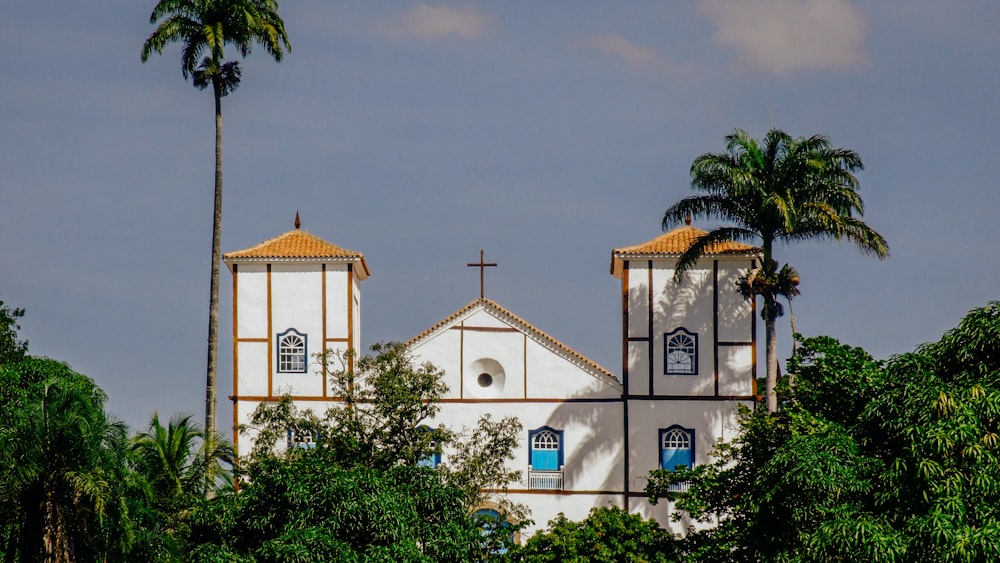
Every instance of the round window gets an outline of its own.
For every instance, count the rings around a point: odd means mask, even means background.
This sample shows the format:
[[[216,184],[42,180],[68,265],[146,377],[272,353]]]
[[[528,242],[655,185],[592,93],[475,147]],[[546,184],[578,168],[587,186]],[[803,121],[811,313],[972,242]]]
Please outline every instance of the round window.
[[[480,387],[486,388],[491,386],[493,383],[493,376],[490,374],[485,372],[478,375],[477,382]]]

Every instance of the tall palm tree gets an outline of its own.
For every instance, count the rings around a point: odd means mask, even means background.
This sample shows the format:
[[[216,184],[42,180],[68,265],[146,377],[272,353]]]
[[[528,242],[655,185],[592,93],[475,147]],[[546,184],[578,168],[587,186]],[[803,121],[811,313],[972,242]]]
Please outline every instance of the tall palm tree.
[[[158,26],[142,46],[141,59],[145,63],[154,51],[160,55],[167,44],[182,43],[182,73],[185,79],[191,79],[195,87],[202,89],[212,86],[215,106],[215,180],[207,370],[205,429],[207,440],[214,441],[216,434],[216,394],[218,333],[219,269],[221,250],[222,198],[222,123],[221,100],[240,85],[241,71],[238,61],[226,61],[224,47],[231,46],[243,57],[249,56],[254,44],[260,44],[277,62],[282,60],[284,49],[291,49],[282,19],[278,15],[277,0],[159,0],[150,15],[150,24]]]
[[[188,416],[173,416],[166,426],[161,423],[158,414],[154,413],[148,429],[133,438],[132,447],[136,455],[138,468],[146,478],[152,491],[154,506],[161,514],[166,529],[171,532],[175,531],[179,522],[184,519],[196,500],[224,486],[229,475],[216,471],[216,460],[231,461],[233,452],[231,445],[223,439],[209,443],[201,427]]]
[[[772,255],[775,242],[796,242],[813,239],[846,240],[856,245],[861,252],[883,259],[889,255],[886,239],[858,218],[863,215],[863,202],[858,192],[859,184],[854,172],[863,169],[863,163],[855,151],[833,147],[827,136],[817,135],[806,138],[794,138],[779,129],[770,129],[760,143],[743,130],[737,129],[726,137],[726,153],[703,153],[693,161],[691,168],[692,188],[703,193],[682,199],[665,211],[662,225],[665,230],[692,216],[723,221],[732,224],[715,228],[696,241],[678,260],[678,277],[691,268],[712,244],[724,240],[759,243],[762,255],[761,267],[743,277],[740,290],[751,299],[760,294],[764,302],[761,312],[766,327],[767,365],[766,396],[768,412],[777,411],[776,385],[778,368],[776,340],[776,319],[784,313],[777,298],[798,295],[798,274],[786,264],[780,270]]]

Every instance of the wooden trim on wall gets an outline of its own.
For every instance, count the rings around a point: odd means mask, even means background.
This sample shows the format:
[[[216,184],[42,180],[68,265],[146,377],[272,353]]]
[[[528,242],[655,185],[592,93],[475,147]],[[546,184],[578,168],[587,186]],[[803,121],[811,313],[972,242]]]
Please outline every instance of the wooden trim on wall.
[[[322,396],[327,397],[328,381],[327,365],[325,361],[327,349],[327,276],[327,266],[324,262],[321,266],[321,328],[322,336],[320,353],[324,359],[322,367]]]
[[[624,456],[623,457],[623,470],[624,474],[623,491],[623,502],[627,501],[630,491],[630,461],[632,453],[630,446],[629,402],[627,392],[621,397],[623,416],[623,430],[622,428]]]
[[[625,393],[627,394],[629,386],[629,371],[628,358],[629,348],[628,344],[631,340],[629,333],[629,314],[630,314],[628,297],[629,293],[628,285],[629,283],[629,263],[626,259],[623,264],[622,279],[622,344],[622,377]]]
[[[621,397],[605,398],[570,398],[566,399],[552,398],[531,398],[525,399],[514,398],[464,399],[450,399],[446,398],[440,399],[439,403],[460,404],[549,404],[586,403],[622,403]],[[307,396],[291,395],[291,400],[318,402],[326,401],[335,402],[340,401],[344,398],[335,396],[323,397],[311,395]],[[258,395],[249,396],[231,396],[229,399],[243,401],[271,401],[275,402],[281,400],[281,395],[262,396]]]
[[[354,350],[354,354],[350,354],[348,357],[348,372],[354,373],[354,355],[358,353],[358,343],[355,342],[354,331],[354,306],[353,289],[354,281],[353,264],[348,262],[347,267],[347,327],[347,337],[349,345],[349,349]]]
[[[653,275],[653,260],[647,262],[648,275],[647,288],[648,311],[647,326],[648,346],[648,392],[651,396],[654,392],[655,339],[654,330]]]
[[[252,395],[246,396],[235,396],[229,397],[235,401],[271,402],[277,402],[283,399],[284,395],[272,395],[268,396]],[[287,395],[292,401],[315,402],[335,402],[342,401],[343,397],[330,396],[328,397],[323,397],[312,395],[307,396],[291,395]]]
[[[527,349],[527,345],[528,341],[526,333],[523,333],[523,345],[523,395],[524,399],[528,398],[527,388],[528,380],[528,370]]]
[[[242,343],[266,343],[270,341],[267,337],[252,338],[246,337],[248,338],[240,338],[236,339],[237,342]]]
[[[336,342],[349,343],[349,339],[344,337],[332,337],[330,338],[325,338],[324,341],[326,343],[332,342]]]
[[[720,381],[719,364],[719,289],[718,284],[719,266],[719,262],[716,258],[713,262],[713,321],[712,325],[713,335],[713,361],[714,395],[719,396]]]
[[[269,262],[266,266],[266,292],[267,296],[266,300],[267,316],[267,344],[268,350],[267,371],[267,389],[269,395],[273,394],[273,373],[274,351],[272,317],[272,266]]]
[[[449,327],[449,330],[455,330],[475,332],[521,332],[517,329],[508,327],[489,327],[467,326],[463,324]]]
[[[460,330],[459,335],[460,335],[459,350],[459,397],[464,399],[464,330]],[[459,323],[464,326],[464,320]]]
[[[756,400],[754,396],[726,395],[654,395],[650,396],[646,395],[630,395],[625,398],[629,401],[658,400],[679,401],[750,401]]]
[[[623,406],[623,447],[624,451],[623,460],[624,481],[623,502],[627,499],[629,487],[629,462],[630,458],[629,435],[628,403],[624,398],[628,396],[629,388],[629,344],[630,340],[629,327],[630,306],[629,299],[629,283],[630,261],[623,261],[622,282],[622,375],[623,393],[621,399]]]
[[[233,337],[233,365],[232,369],[233,373],[232,377],[233,393],[235,397],[238,393],[238,368],[239,364],[238,357],[239,344],[238,331],[238,264],[232,264],[232,291],[233,325],[232,329]],[[232,428],[234,453],[238,455],[238,416],[236,399],[232,400],[233,424]]]
[[[756,395],[757,393],[756,384],[758,371],[757,366],[757,321],[756,300],[754,297],[751,301],[751,311],[750,322],[751,320],[752,361],[751,388]],[[751,269],[756,268],[756,260],[751,260]]]
[[[623,490],[554,490],[532,489],[517,489],[510,488],[502,490],[486,490],[486,492],[502,494],[520,494],[565,496],[574,495],[623,495]]]
[[[616,403],[622,401],[621,397],[587,398],[521,398],[513,397],[511,398],[486,398],[482,399],[462,398],[443,398],[438,401],[441,403],[471,404],[480,403],[551,403],[555,404],[574,403]]]

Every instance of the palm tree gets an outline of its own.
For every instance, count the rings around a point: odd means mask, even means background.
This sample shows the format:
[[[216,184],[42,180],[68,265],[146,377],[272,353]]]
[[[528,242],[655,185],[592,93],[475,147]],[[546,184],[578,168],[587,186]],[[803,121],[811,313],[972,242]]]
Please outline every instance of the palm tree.
[[[134,520],[128,506],[130,496],[142,496],[142,485],[131,469],[127,444],[127,427],[121,422],[107,417],[103,407],[107,397],[90,379],[71,370],[68,365],[50,359],[29,357],[19,362],[0,366],[0,384],[5,399],[0,406],[0,476],[0,533],[4,544],[0,549],[6,561],[38,561],[47,563],[126,560],[134,538]]]
[[[794,138],[781,130],[771,129],[760,143],[744,131],[738,129],[726,137],[726,153],[703,153],[693,161],[690,172],[694,189],[704,193],[682,199],[665,211],[662,226],[667,229],[692,216],[725,221],[732,224],[715,228],[696,241],[679,259],[677,269],[678,279],[715,243],[724,240],[759,243],[762,255],[761,267],[748,273],[741,284],[741,291],[750,298],[760,295],[764,302],[761,312],[766,327],[767,363],[766,398],[769,413],[777,410],[776,386],[778,369],[776,338],[776,319],[784,313],[778,297],[790,298],[798,294],[798,274],[787,264],[779,269],[773,255],[774,242],[796,242],[813,239],[849,240],[863,253],[883,259],[888,256],[888,245],[884,238],[858,218],[863,215],[863,202],[858,192],[859,184],[854,172],[863,169],[863,163],[855,151],[833,147],[827,136],[817,135],[806,138]]]
[[[207,442],[201,427],[189,416],[173,416],[165,428],[161,423],[158,414],[154,413],[148,429],[133,438],[132,447],[136,455],[138,468],[146,478],[152,491],[154,508],[161,512],[161,519],[168,532],[175,532],[179,523],[183,520],[197,499],[216,492],[228,482],[228,474],[217,471],[217,460],[232,461],[233,448],[224,440]]]
[[[182,75],[200,89],[212,86],[215,105],[215,178],[207,370],[205,429],[207,439],[212,442],[216,436],[216,395],[218,332],[219,271],[221,249],[222,199],[222,123],[221,100],[240,85],[241,71],[238,61],[225,61],[224,46],[233,46],[243,58],[249,55],[254,44],[260,44],[276,61],[281,62],[284,49],[291,49],[282,19],[278,15],[277,0],[159,0],[150,15],[150,23],[158,26],[142,46],[141,59],[145,63],[154,51],[160,55],[166,45],[176,42],[182,43]]]

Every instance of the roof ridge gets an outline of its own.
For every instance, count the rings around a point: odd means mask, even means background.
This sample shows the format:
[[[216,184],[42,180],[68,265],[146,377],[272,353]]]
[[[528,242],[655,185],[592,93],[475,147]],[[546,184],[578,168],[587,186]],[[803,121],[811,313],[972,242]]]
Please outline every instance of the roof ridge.
[[[309,259],[360,262],[359,278],[363,279],[371,275],[363,254],[359,252],[346,249],[331,243],[316,235],[300,229],[295,229],[286,232],[245,249],[224,253],[223,258],[227,263],[232,260],[244,260],[257,262],[272,259],[281,261]]]
[[[514,323],[521,325],[520,330],[527,333],[532,333],[537,337],[535,341],[546,341],[556,350],[561,351],[573,362],[586,367],[591,371],[599,373],[608,383],[621,384],[615,375],[592,360],[561,342],[491,299],[482,297],[469,303],[439,322],[415,336],[405,343],[405,347],[409,347],[473,310],[478,306],[491,308]]]

